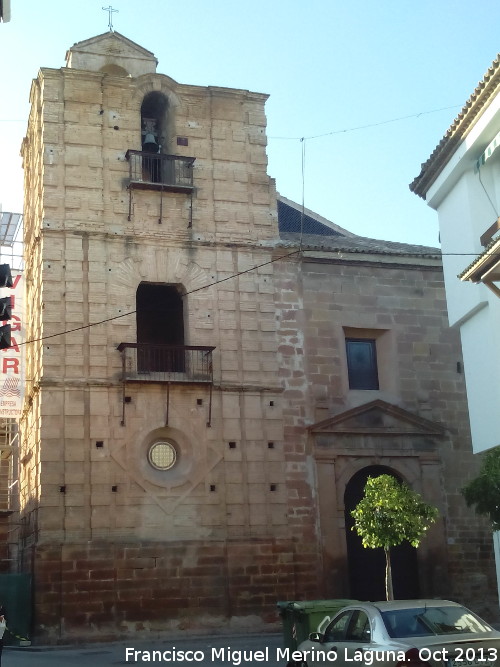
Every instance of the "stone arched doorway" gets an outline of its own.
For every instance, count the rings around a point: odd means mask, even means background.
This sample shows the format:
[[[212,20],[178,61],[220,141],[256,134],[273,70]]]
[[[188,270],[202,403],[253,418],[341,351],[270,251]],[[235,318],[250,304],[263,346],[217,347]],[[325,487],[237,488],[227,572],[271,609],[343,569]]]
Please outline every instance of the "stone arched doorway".
[[[350,597],[355,599],[376,601],[385,599],[385,556],[382,549],[372,549],[364,548],[360,537],[351,529],[354,524],[351,512],[362,498],[364,493],[364,487],[369,476],[374,477],[383,474],[388,474],[400,479],[398,475],[390,468],[378,465],[372,465],[361,469],[352,477],[346,486],[344,500],[347,555],[349,578]],[[419,598],[418,568],[416,550],[407,542],[399,546],[391,549],[391,558],[394,592],[395,599]]]

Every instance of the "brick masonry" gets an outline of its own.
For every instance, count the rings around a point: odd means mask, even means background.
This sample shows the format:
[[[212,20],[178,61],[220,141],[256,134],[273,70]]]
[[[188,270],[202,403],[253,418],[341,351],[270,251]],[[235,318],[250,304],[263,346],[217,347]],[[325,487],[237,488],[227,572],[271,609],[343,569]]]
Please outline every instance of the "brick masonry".
[[[68,638],[80,634],[82,626],[86,628],[89,635],[100,639],[133,633],[155,633],[167,630],[189,630],[213,627],[231,618],[234,626],[250,617],[255,629],[260,629],[263,623],[276,623],[275,601],[293,597],[293,582],[296,569],[300,570],[300,557],[295,561],[290,545],[283,540],[226,541],[160,543],[128,542],[110,544],[106,542],[79,543],[37,548],[35,573],[38,593],[37,618],[41,636],[48,640],[56,640],[62,635]]]
[[[418,550],[418,573],[421,595],[457,599],[491,619],[497,619],[498,607],[491,537],[488,525],[467,508],[459,491],[478,470],[479,460],[472,455],[460,344],[457,332],[448,328],[443,280],[440,266],[424,260],[416,264],[401,258],[381,261],[376,255],[340,260],[332,254],[329,262],[323,252],[309,250],[303,261],[276,265],[275,279],[279,320],[279,367],[284,386],[284,414],[290,523],[299,531],[306,529],[305,540],[317,540],[321,547],[322,596],[349,597],[349,566],[345,543],[344,497],[351,477],[371,465],[384,465],[440,509],[440,518]],[[376,338],[380,387],[377,391],[349,390],[344,339],[348,337]],[[374,399],[409,412],[402,419],[423,418],[422,426],[409,426],[380,412],[364,413],[358,409]],[[328,425],[328,418],[335,416],[334,423]]]

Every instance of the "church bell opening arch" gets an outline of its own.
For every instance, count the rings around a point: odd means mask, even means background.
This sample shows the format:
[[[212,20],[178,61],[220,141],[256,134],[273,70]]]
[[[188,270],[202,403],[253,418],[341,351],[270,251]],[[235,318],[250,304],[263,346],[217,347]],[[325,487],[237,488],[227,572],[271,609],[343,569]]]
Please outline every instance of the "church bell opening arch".
[[[352,476],[345,488],[344,501],[345,527],[350,596],[355,599],[376,601],[385,599],[385,555],[383,549],[373,549],[363,547],[361,539],[353,528],[354,522],[351,512],[363,497],[365,484],[369,477],[376,477],[383,474],[388,474],[401,481],[401,477],[391,468],[380,465],[371,465],[361,469]],[[391,559],[394,594],[395,599],[412,599],[419,597],[419,583],[417,554],[416,549],[407,542],[403,542],[400,546],[391,548]]]
[[[142,150],[149,153],[153,153],[168,152],[167,122],[168,120],[168,101],[165,95],[158,91],[153,91],[145,95],[141,107],[141,142]]]

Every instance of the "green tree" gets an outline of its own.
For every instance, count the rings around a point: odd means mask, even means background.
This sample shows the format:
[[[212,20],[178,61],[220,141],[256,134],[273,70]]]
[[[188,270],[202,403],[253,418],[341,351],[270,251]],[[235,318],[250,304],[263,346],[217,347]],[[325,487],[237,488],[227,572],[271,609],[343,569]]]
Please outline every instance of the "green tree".
[[[488,516],[492,526],[493,530],[500,530],[500,447],[495,447],[485,453],[480,470],[479,475],[466,485],[461,491],[469,508],[475,505],[476,514]]]
[[[384,474],[374,478],[369,477],[366,483],[363,498],[351,513],[355,521],[352,530],[356,531],[361,538],[364,548],[384,548],[386,560],[386,596],[388,600],[394,599],[393,591],[390,552],[390,548],[398,545],[407,540],[413,547],[418,547],[422,538],[429,527],[437,518],[438,512],[436,508],[424,502],[419,494],[411,490],[409,486],[400,482],[391,475]]]

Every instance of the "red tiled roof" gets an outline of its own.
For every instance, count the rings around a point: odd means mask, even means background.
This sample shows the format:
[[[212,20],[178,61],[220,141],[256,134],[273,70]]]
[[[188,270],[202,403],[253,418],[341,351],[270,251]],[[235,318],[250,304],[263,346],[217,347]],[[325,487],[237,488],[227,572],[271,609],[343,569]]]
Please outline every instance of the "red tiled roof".
[[[465,137],[499,90],[500,84],[500,53],[496,58],[448,130],[426,162],[422,164],[422,168],[420,173],[409,186],[411,191],[425,199],[428,190],[437,177],[457,146]]]

